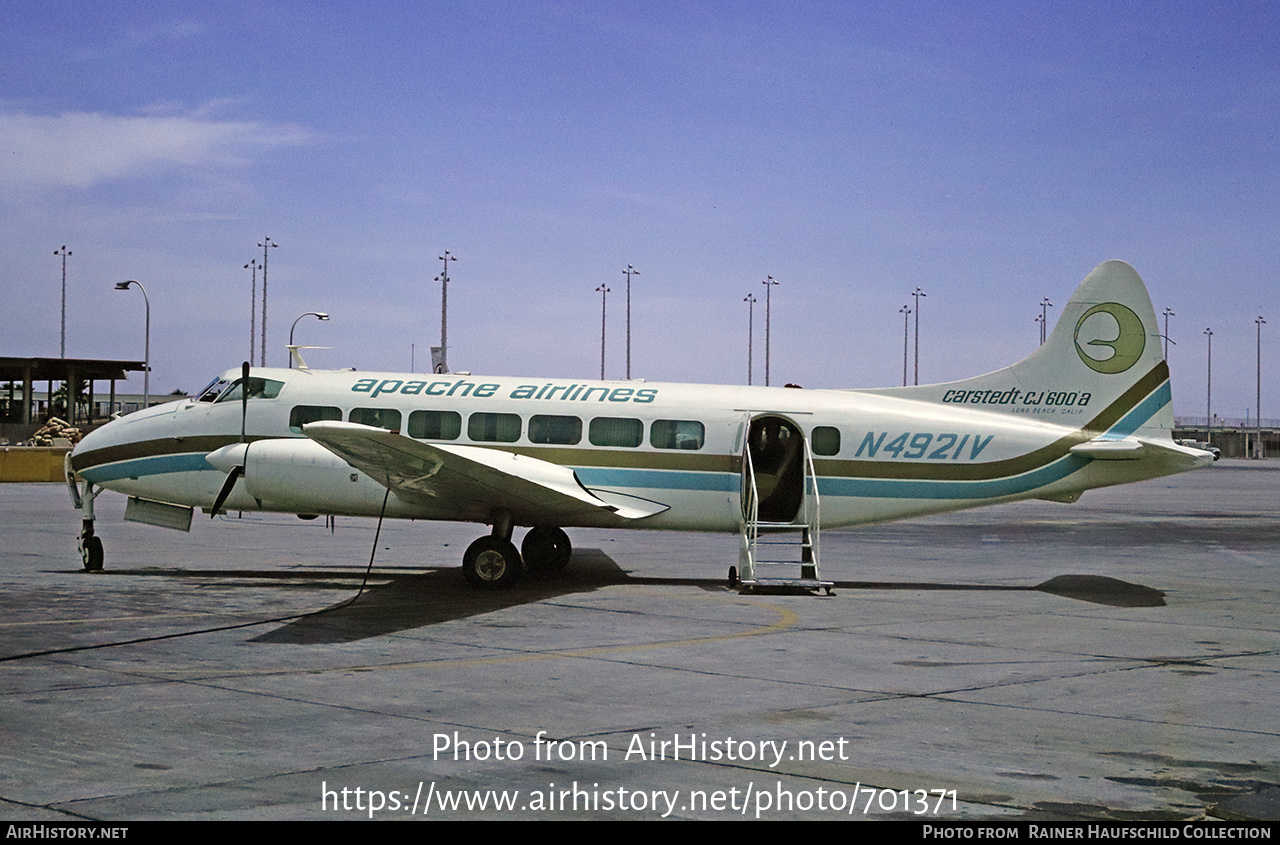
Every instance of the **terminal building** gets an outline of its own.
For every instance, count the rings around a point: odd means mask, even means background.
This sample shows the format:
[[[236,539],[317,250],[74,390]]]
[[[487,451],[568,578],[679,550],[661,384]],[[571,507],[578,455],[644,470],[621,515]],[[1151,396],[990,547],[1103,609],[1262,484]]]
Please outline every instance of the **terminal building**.
[[[24,439],[51,416],[56,416],[75,426],[89,426],[104,422],[115,413],[136,410],[143,406],[143,395],[117,394],[117,381],[125,380],[130,372],[145,372],[145,362],[95,359],[0,357],[0,435],[11,441]],[[151,405],[169,400],[173,397],[150,396]],[[68,395],[77,398],[68,404]]]

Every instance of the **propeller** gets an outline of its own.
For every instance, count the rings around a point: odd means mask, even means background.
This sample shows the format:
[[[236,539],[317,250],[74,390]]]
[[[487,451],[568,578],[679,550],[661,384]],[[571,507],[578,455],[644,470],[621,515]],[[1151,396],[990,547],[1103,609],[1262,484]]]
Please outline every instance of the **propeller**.
[[[215,517],[231,493],[237,481],[245,472],[247,445],[246,425],[249,384],[250,362],[242,362],[242,375],[240,384],[241,394],[241,430],[239,443],[219,448],[206,456],[206,460],[216,468],[226,471],[227,476],[213,504],[211,511],[211,519]]]

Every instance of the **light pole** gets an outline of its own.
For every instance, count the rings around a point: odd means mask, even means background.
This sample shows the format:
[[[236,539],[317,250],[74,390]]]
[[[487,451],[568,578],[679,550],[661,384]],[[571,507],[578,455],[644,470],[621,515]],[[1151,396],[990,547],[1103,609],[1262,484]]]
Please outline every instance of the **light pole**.
[[[438,258],[443,262],[442,273],[434,280],[442,283],[441,341],[441,352],[438,364],[439,368],[438,372],[448,372],[447,357],[447,287],[449,279],[447,272],[450,261],[456,261],[457,257],[451,254],[449,250],[445,250],[444,254]]]
[[[1211,402],[1212,351],[1212,340],[1213,332],[1209,327],[1204,332],[1208,339],[1207,354],[1207,389],[1206,412],[1207,421],[1206,424],[1206,430],[1212,425]]]
[[[1261,373],[1261,357],[1260,350],[1261,346],[1260,337],[1261,327],[1266,321],[1260,314],[1255,321],[1257,328],[1257,364],[1256,405],[1255,412],[1257,431],[1256,444],[1255,448],[1259,458],[1263,457],[1265,451],[1262,444],[1261,433],[1262,428],[1261,423],[1260,395]]]
[[[903,387],[907,386],[908,372],[908,348],[909,326],[909,316],[913,311],[908,305],[904,304],[900,310],[904,317],[904,352],[903,375]]]
[[[250,338],[250,353],[247,360],[253,362],[255,355],[255,325],[257,313],[256,310],[256,271],[258,264],[255,257],[250,263],[244,265],[244,269],[252,269],[251,296],[251,308],[249,338]]]
[[[1047,308],[1054,306],[1047,297],[1043,297],[1041,302],[1042,312],[1040,322],[1040,344],[1044,346],[1047,336]]]
[[[60,357],[65,359],[66,296],[66,258],[72,254],[64,244],[60,249],[54,251],[55,256],[61,255],[62,261],[61,319],[61,330]]]
[[[743,301],[748,303],[749,307],[748,357],[748,385],[752,385],[753,381],[753,329],[754,323],[753,312],[754,304],[758,299],[752,294],[748,294]]]
[[[919,298],[927,296],[919,286],[911,295],[915,298],[915,357],[914,384],[919,385]]]
[[[611,289],[603,284],[595,290],[602,293],[602,317],[601,340],[601,380],[605,379],[605,350],[606,312],[607,294]]]
[[[626,379],[631,380],[631,307],[630,300],[631,278],[634,275],[639,275],[640,271],[634,269],[632,265],[628,264],[627,268],[622,272],[627,276],[626,297]]]
[[[1171,308],[1167,308],[1162,312],[1165,319],[1164,343],[1164,357],[1168,360],[1168,346],[1170,342],[1169,337],[1169,316],[1176,316],[1176,313]]]
[[[128,290],[130,286],[135,285],[142,291],[144,297],[145,313],[144,358],[144,409],[149,407],[149,329],[150,319],[149,298],[143,285],[135,280],[116,283],[115,290]]]
[[[294,353],[294,330],[298,322],[304,317],[309,316],[313,316],[322,321],[328,321],[330,318],[328,313],[324,312],[306,312],[295,319],[291,327],[289,337],[289,358],[288,367],[292,369],[292,361]]]
[[[771,330],[771,287],[780,284],[771,275],[761,282],[766,286],[766,345],[765,376],[765,385],[769,387],[770,381],[770,370],[771,352],[770,348]]]
[[[262,263],[263,277],[263,302],[261,335],[260,366],[265,366],[265,359],[267,344],[267,259],[269,248],[278,248],[277,244],[267,237],[257,245],[262,247],[264,252],[264,259]]]

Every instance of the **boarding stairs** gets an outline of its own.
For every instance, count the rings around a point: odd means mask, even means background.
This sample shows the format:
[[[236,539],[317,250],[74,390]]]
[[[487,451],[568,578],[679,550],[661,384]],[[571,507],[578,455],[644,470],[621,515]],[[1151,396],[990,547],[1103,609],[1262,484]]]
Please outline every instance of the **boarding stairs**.
[[[743,448],[742,490],[743,518],[740,536],[739,565],[735,580],[741,594],[765,588],[824,590],[831,596],[834,583],[821,578],[819,558],[820,508],[817,478],[807,438],[803,438],[803,460],[804,470],[802,503],[794,517],[786,522],[765,521],[760,518],[760,496],[750,447]],[[797,567],[799,577],[788,577],[782,572],[788,567]]]

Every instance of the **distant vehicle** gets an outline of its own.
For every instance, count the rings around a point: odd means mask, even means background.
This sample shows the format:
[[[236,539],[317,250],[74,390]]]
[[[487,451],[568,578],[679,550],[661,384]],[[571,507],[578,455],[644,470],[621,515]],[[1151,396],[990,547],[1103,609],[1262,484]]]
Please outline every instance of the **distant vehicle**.
[[[1205,451],[1211,453],[1215,461],[1220,459],[1221,450],[1217,447],[1203,441],[1189,440],[1176,440],[1176,442],[1180,445]]]

